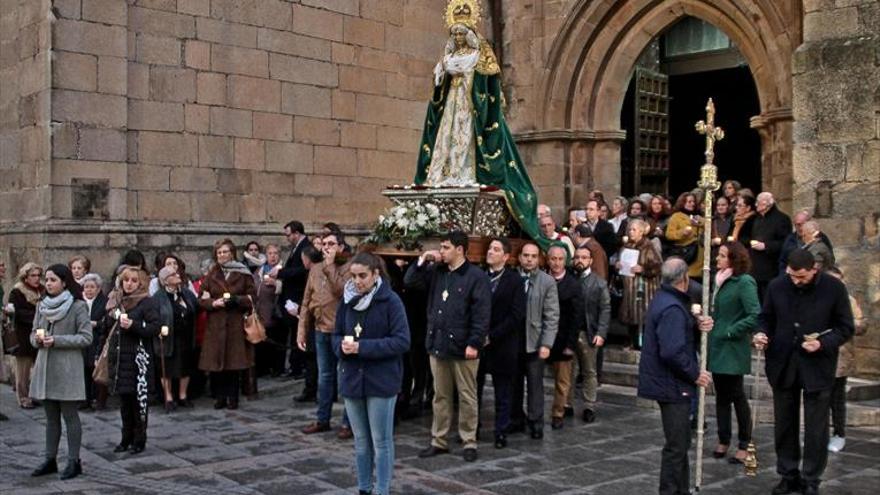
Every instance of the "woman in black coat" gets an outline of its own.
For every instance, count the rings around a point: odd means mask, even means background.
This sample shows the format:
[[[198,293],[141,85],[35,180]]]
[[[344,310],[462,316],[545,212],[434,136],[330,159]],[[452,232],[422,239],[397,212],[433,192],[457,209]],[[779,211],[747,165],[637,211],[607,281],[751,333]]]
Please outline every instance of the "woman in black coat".
[[[171,412],[178,405],[185,407],[193,407],[187,396],[189,378],[194,368],[193,355],[195,344],[195,319],[198,302],[195,295],[184,287],[182,277],[175,268],[167,266],[160,270],[158,275],[159,289],[152,297],[158,310],[161,321],[160,336],[153,341],[153,347],[157,360],[156,365],[160,371],[166,412]],[[172,382],[175,378],[179,380],[178,394],[179,398],[175,401],[172,392]]]
[[[96,383],[92,378],[96,361],[100,354],[102,349],[98,344],[106,339],[100,334],[103,330],[102,323],[107,313],[106,307],[107,303],[107,298],[101,290],[102,282],[100,275],[89,273],[81,278],[79,282],[83,288],[83,299],[88,306],[93,336],[92,344],[83,350],[85,373],[86,401],[81,408],[102,410],[106,408],[107,390],[106,385]]]
[[[110,390],[119,395],[122,421],[122,439],[113,452],[123,452],[131,449],[132,455],[144,451],[146,440],[149,389],[153,383],[154,357],[152,351],[152,340],[159,335],[160,325],[158,310],[148,294],[149,279],[146,272],[136,267],[124,266],[118,270],[117,287],[110,295],[107,307],[108,314],[104,321],[107,329],[106,338],[110,339],[108,357],[110,384]]]
[[[29,395],[31,373],[38,350],[32,346],[29,339],[32,329],[37,305],[45,294],[45,289],[41,282],[43,268],[35,263],[29,261],[20,268],[18,275],[18,279],[14,287],[10,292],[8,302],[13,305],[14,310],[12,314],[13,326],[18,346],[6,350],[15,357],[15,387],[20,407],[26,409],[33,409],[35,406]]]

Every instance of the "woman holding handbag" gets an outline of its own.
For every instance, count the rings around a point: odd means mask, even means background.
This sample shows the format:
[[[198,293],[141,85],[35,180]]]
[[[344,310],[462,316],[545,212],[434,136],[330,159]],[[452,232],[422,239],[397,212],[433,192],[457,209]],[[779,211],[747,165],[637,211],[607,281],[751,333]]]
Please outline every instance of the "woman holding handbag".
[[[199,369],[210,373],[211,383],[215,398],[215,409],[229,408],[238,409],[241,372],[254,365],[254,348],[246,339],[244,316],[252,310],[255,291],[253,275],[244,264],[236,261],[236,249],[231,240],[225,239],[216,243],[214,247],[214,263],[200,286],[199,306],[207,312],[207,325],[199,361]]]
[[[391,290],[390,284],[382,278],[383,269],[381,259],[369,253],[359,253],[352,260],[349,268],[352,278],[345,284],[343,298],[337,311],[332,346],[339,360],[339,387],[354,434],[358,487],[360,494],[388,495],[394,466],[393,424],[396,398],[401,388],[403,369],[402,357],[410,348],[410,332],[402,300]],[[372,481],[374,466],[376,474],[375,488]]]
[[[154,383],[154,355],[152,351],[153,338],[159,336],[160,324],[158,310],[148,294],[149,277],[145,271],[137,267],[124,265],[118,269],[116,287],[109,296],[107,306],[108,314],[104,321],[105,327],[109,328],[107,335],[106,351],[110,391],[119,395],[122,426],[121,442],[113,449],[117,453],[128,451],[136,455],[144,450],[147,437],[148,398]]]
[[[66,265],[56,264],[46,269],[45,280],[47,297],[38,304],[29,343],[39,349],[30,386],[30,396],[43,402],[46,415],[46,459],[31,475],[35,477],[58,472],[56,457],[61,434],[61,419],[63,416],[68,438],[68,462],[60,477],[63,481],[83,473],[79,456],[82,432],[78,411],[79,405],[85,398],[83,351],[92,341],[92,330],[86,303],[82,301],[81,288]]]

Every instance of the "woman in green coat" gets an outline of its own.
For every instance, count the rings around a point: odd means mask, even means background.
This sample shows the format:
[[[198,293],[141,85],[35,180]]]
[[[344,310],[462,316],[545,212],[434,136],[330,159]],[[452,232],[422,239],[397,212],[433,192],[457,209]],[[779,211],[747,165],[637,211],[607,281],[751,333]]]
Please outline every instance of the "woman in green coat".
[[[743,376],[750,373],[751,355],[751,332],[756,325],[760,308],[755,280],[748,274],[750,264],[748,252],[742,244],[737,242],[728,242],[720,246],[716,260],[717,267],[713,300],[714,329],[709,334],[708,368],[713,374],[716,397],[716,410],[719,442],[713,454],[715,458],[724,458],[729,448],[732,434],[731,425],[731,404],[735,409],[738,426],[738,448],[735,456],[730,459],[730,463],[742,463],[746,456],[746,449],[751,437],[751,411],[744,391]]]

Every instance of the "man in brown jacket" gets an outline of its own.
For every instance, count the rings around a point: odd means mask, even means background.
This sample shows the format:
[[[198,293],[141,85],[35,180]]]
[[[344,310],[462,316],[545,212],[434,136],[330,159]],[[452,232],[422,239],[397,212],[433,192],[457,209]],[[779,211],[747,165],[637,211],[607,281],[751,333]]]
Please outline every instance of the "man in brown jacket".
[[[343,294],[348,268],[342,255],[344,240],[341,233],[329,233],[322,238],[322,246],[323,261],[310,269],[301,306],[297,335],[297,346],[305,351],[308,333],[314,331],[318,370],[318,404],[316,421],[303,428],[302,432],[308,434],[330,431],[330,419],[335,395],[337,359],[332,349],[332,334],[335,327],[336,310]],[[343,414],[342,425],[337,436],[342,439],[351,439],[352,435],[347,416]]]

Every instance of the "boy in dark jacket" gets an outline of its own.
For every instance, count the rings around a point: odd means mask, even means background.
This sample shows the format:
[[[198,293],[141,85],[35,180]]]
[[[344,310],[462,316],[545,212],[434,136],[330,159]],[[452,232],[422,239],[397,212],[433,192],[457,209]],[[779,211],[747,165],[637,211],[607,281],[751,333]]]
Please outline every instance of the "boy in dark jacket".
[[[687,454],[690,444],[689,414],[691,399],[696,393],[695,385],[705,387],[711,382],[709,372],[701,371],[695,354],[693,329],[695,321],[689,310],[687,265],[682,259],[672,257],[663,263],[661,278],[661,287],[650,304],[646,317],[639,371],[638,395],[643,398],[656,400],[660,406],[664,433],[666,441],[662,452],[659,493],[673,495],[689,493],[689,463]],[[699,326],[702,331],[711,331],[712,319],[707,317],[701,319]]]

